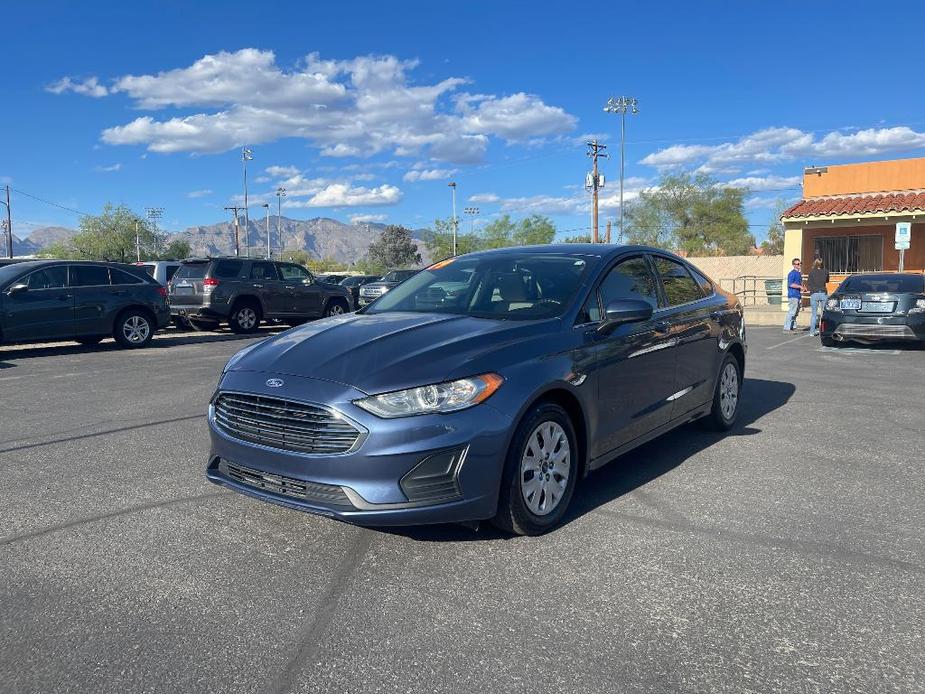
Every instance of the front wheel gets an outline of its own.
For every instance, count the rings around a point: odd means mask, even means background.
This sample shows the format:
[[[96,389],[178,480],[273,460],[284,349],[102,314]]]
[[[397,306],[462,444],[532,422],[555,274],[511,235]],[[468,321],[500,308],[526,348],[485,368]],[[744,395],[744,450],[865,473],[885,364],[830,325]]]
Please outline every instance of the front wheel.
[[[722,363],[714,395],[711,412],[700,421],[708,428],[717,431],[727,431],[733,426],[738,415],[742,383],[741,367],[737,359],[731,354],[727,354]]]
[[[145,346],[152,340],[155,329],[150,315],[144,311],[136,309],[131,309],[120,314],[114,326],[113,337],[122,348],[137,348]]]
[[[517,428],[507,456],[502,475],[498,509],[492,523],[501,530],[520,535],[537,535],[547,532],[558,524],[566,511],[574,491],[578,469],[578,446],[571,420],[561,407],[552,403],[542,403],[526,415]]]
[[[325,317],[338,316],[342,315],[348,312],[348,308],[345,303],[339,300],[333,299],[328,304],[325,310],[324,315]]]

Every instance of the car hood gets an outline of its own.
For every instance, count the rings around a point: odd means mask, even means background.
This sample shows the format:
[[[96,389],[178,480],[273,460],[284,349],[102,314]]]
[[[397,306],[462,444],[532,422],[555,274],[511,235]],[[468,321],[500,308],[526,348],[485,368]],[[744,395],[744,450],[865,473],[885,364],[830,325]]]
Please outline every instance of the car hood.
[[[320,320],[288,331],[259,343],[233,364],[230,370],[287,374],[338,382],[368,393],[377,393],[439,382],[472,374],[466,369],[476,358],[549,331],[549,321],[514,322],[443,314],[413,313],[386,313],[382,314],[352,314]]]

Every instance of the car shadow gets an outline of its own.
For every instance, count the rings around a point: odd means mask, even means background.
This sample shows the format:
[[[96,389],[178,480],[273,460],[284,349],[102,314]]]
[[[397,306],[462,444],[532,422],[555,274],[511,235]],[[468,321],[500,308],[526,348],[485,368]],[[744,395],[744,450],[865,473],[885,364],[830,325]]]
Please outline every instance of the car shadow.
[[[175,346],[240,341],[272,336],[289,327],[273,325],[264,327],[253,334],[238,334],[230,332],[181,332],[170,329],[158,332],[150,344],[142,349],[147,350],[169,349]],[[108,338],[94,345],[83,345],[73,342],[64,342],[34,346],[28,344],[3,346],[0,357],[7,360],[102,352],[120,352],[125,351],[115,343],[114,339]],[[0,362],[0,369],[14,365]]]
[[[693,456],[729,436],[749,436],[761,433],[762,429],[750,426],[764,416],[785,405],[797,389],[790,382],[746,378],[743,387],[745,394],[736,424],[728,433],[712,432],[700,427],[696,422],[679,427],[666,434],[623,455],[592,473],[577,486],[568,511],[561,522],[565,525],[600,507],[633,491],[679,466]],[[452,541],[481,541],[511,538],[486,522],[471,526],[445,525],[393,528],[378,528],[383,532],[400,535],[419,541],[443,542]]]

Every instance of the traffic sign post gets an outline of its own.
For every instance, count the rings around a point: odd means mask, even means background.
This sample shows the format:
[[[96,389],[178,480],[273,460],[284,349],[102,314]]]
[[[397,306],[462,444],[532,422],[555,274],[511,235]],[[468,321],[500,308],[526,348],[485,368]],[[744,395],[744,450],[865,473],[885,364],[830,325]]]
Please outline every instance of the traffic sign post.
[[[904,254],[905,250],[909,249],[911,245],[911,222],[896,222],[895,243],[895,249],[899,251],[899,271],[903,273],[904,267]]]

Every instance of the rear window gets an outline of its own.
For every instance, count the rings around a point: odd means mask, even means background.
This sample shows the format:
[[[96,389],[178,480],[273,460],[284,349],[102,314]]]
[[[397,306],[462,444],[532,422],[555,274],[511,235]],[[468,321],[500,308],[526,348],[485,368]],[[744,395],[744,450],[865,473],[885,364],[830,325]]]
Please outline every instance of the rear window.
[[[208,263],[204,262],[198,263],[184,263],[175,274],[175,277],[179,279],[191,279],[195,280],[204,278],[208,267]]]
[[[148,275],[153,277],[155,273],[155,266],[153,265],[142,265],[141,268]]]
[[[129,284],[142,284],[146,282],[140,277],[124,271],[114,268],[110,268],[112,284],[116,285]]]
[[[912,275],[896,275],[894,276],[879,276],[873,277],[853,276],[846,279],[840,286],[840,291],[846,291],[870,293],[925,293],[925,277]]]

